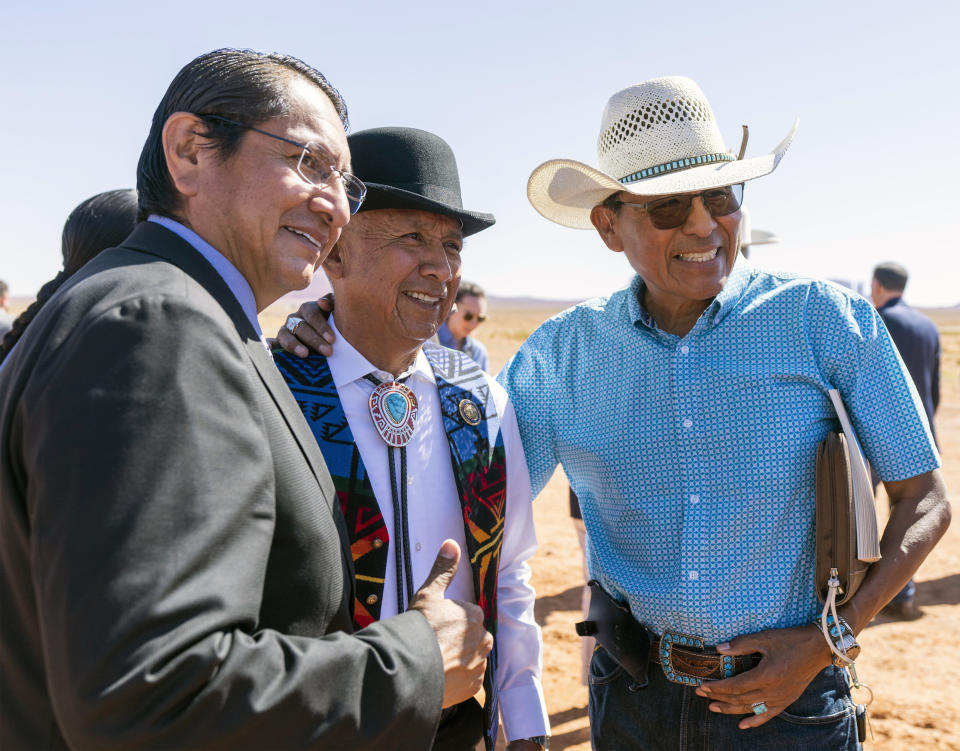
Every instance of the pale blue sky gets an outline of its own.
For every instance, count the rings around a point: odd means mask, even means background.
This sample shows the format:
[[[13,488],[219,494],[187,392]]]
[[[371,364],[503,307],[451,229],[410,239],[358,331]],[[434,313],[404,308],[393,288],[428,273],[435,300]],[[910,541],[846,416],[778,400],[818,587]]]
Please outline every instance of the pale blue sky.
[[[756,227],[775,231],[783,242],[760,250],[758,262],[818,276],[865,280],[876,262],[898,259],[912,272],[906,298],[924,306],[960,303],[960,244],[956,230],[957,156],[960,5],[954,2],[750,2],[492,2],[470,6],[446,2],[365,3],[171,2],[142,8],[127,2],[6,2],[0,14],[0,99],[3,103],[0,274],[17,294],[31,294],[59,269],[59,231],[72,206],[98,191],[134,185],[136,162],[155,107],[178,68],[198,54],[223,45],[295,54],[322,70],[347,99],[353,129],[405,124],[434,131],[451,143],[458,158],[466,207],[496,214],[497,226],[467,241],[463,275],[484,285],[490,294],[577,299],[611,291],[625,284],[631,271],[622,257],[606,250],[594,233],[561,228],[542,219],[525,200],[525,183],[533,167],[550,158],[569,157],[596,164],[595,141],[605,100],[615,91],[655,75],[682,74],[697,80],[711,102],[730,148],[738,144],[741,123],[750,125],[749,157],[772,150],[798,115],[802,123],[794,143],[775,174],[748,184],[745,200]]]

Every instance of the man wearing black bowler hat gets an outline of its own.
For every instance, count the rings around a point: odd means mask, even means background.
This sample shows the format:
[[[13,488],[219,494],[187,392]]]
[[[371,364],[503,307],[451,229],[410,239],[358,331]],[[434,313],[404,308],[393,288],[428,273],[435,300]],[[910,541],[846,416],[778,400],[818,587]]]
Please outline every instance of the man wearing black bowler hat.
[[[470,699],[444,712],[433,748],[470,749],[482,740],[492,749],[501,717],[511,750],[546,747],[549,724],[540,683],[542,641],[533,614],[534,594],[526,561],[535,550],[529,479],[514,412],[503,389],[465,354],[429,343],[453,306],[459,283],[463,238],[492,226],[493,216],[463,209],[455,158],[447,142],[430,133],[412,128],[381,128],[358,132],[348,137],[354,171],[367,185],[367,198],[323,264],[334,289],[337,310],[329,322],[338,344],[302,359],[277,349],[275,360],[303,411],[328,464],[348,526],[356,579],[355,622],[360,628],[403,611],[428,572],[438,544],[451,537],[464,549],[464,561],[447,590],[448,596],[479,604],[495,645],[488,659],[482,699]],[[308,330],[299,316],[290,318],[277,339],[294,351],[297,346],[292,334]],[[316,311],[310,304],[300,314]]]

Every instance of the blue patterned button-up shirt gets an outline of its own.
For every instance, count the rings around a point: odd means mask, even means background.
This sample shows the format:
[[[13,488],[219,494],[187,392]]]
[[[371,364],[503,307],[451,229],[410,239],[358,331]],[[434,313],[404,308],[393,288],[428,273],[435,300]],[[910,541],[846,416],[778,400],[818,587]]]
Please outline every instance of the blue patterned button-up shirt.
[[[535,494],[542,489],[560,462],[580,500],[587,531],[590,573],[612,594],[628,602],[634,616],[657,633],[672,630],[700,636],[712,645],[741,634],[802,624],[820,612],[814,588],[815,451],[825,434],[838,426],[827,392],[832,386],[840,390],[869,460],[883,480],[901,480],[936,469],[940,461],[915,389],[877,313],[866,300],[830,283],[758,270],[741,258],[722,291],[684,338],[659,330],[639,302],[644,284],[639,277],[612,297],[587,301],[547,321],[531,335],[498,376],[515,406]]]

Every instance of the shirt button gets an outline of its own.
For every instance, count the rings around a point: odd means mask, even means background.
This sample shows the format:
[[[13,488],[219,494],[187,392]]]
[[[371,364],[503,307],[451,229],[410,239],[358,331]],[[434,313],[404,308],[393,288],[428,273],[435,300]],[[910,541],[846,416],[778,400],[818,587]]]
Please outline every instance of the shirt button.
[[[700,499],[699,495],[694,494],[692,495],[691,495],[689,499],[692,504],[696,504],[699,503]]]
[[[421,549],[421,542],[420,544],[419,542],[415,544],[415,549],[418,553]]]
[[[696,580],[698,579],[699,575],[698,571],[694,570],[692,570],[688,572],[688,576],[691,581]]]
[[[414,483],[414,479],[411,475],[411,477],[408,477],[408,485],[413,485]]]
[[[685,418],[683,421],[683,427],[688,428],[692,427],[693,421],[689,418]]]
[[[370,594],[366,599],[366,604],[371,605],[375,604],[378,600],[378,596],[374,594]]]
[[[682,345],[680,349],[681,353],[684,354],[688,354],[689,352],[689,346],[687,345]]]
[[[381,548],[384,544],[384,543],[383,539],[375,538],[372,543],[373,547],[377,549]]]

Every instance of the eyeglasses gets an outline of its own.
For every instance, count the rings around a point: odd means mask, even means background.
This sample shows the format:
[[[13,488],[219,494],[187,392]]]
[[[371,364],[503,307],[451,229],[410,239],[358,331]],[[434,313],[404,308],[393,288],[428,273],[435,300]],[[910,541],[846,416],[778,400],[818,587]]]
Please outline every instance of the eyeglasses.
[[[330,155],[320,144],[312,142],[304,144],[228,118],[212,114],[200,114],[199,117],[218,120],[244,129],[253,131],[301,148],[302,152],[297,163],[296,171],[305,182],[316,187],[325,187],[334,176],[339,176],[346,194],[351,215],[357,213],[366,196],[367,190],[363,182],[351,173],[339,169],[332,164]]]
[[[715,188],[698,193],[673,195],[643,204],[617,200],[611,203],[645,210],[649,216],[654,227],[658,229],[672,229],[682,226],[686,221],[691,211],[694,198],[700,197],[712,217],[726,216],[738,210],[742,204],[744,185],[740,184]]]
[[[467,322],[471,322],[475,317],[479,325],[487,320],[487,316],[484,314],[475,314],[469,311],[463,312],[463,319]]]

